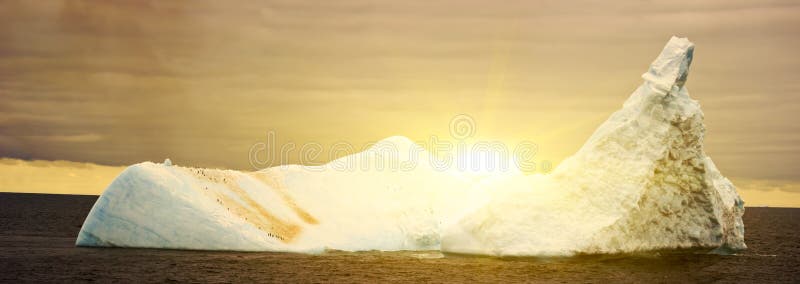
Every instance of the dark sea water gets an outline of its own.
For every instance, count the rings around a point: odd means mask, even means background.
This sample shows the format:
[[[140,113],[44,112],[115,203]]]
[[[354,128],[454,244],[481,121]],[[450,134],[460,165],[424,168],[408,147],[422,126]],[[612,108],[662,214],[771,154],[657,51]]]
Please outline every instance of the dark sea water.
[[[704,251],[666,251],[619,255],[593,255],[558,258],[502,258],[444,255],[436,251],[414,252],[331,252],[320,255],[310,255],[283,253],[254,253],[105,248],[78,248],[73,245],[83,221],[97,197],[85,196],[0,193],[0,282],[16,283],[25,282],[219,282],[241,283],[246,282],[426,282],[636,282],[777,282],[800,283],[800,209],[776,208],[747,208],[744,218],[748,250],[732,255],[711,254]]]

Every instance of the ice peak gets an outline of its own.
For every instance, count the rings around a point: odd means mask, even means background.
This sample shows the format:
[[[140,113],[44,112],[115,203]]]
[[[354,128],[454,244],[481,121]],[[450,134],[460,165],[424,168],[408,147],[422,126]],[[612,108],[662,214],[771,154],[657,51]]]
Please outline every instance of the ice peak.
[[[398,149],[408,149],[412,147],[419,146],[415,142],[405,136],[401,136],[397,135],[399,136],[394,136],[388,137],[379,141],[375,143],[373,147],[378,146],[390,146],[395,147]]]
[[[687,79],[693,55],[694,44],[686,38],[681,38],[673,36],[665,46],[660,54],[652,63],[648,71],[641,76],[655,89],[665,94],[669,92],[673,87],[682,88]]]

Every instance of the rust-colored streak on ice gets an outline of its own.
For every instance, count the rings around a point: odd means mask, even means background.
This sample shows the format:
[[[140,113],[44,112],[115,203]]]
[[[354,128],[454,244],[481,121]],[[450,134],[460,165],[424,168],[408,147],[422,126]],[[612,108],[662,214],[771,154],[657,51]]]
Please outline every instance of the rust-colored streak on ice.
[[[210,182],[222,185],[239,200],[234,199],[229,195],[220,192],[213,187],[206,187],[201,190],[215,198],[218,203],[229,211],[267,234],[267,236],[277,239],[285,243],[289,243],[297,237],[302,229],[299,225],[283,220],[275,216],[253,199],[238,184],[236,174],[232,174],[217,170],[191,169],[187,169],[194,175]]]
[[[252,177],[253,176],[275,190],[279,194],[286,204],[288,206],[294,211],[296,215],[309,224],[317,224],[320,222],[304,209],[297,205],[293,198],[287,193],[285,187],[280,180],[280,177],[276,176],[278,174],[276,173],[255,172],[257,173],[252,173]]]

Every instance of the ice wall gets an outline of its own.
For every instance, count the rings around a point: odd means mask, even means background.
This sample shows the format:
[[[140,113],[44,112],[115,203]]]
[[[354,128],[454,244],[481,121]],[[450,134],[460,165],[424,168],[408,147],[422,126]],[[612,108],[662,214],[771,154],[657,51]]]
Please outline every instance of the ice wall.
[[[427,152],[404,137],[390,137],[366,151],[318,167],[284,166],[251,173],[178,167],[170,164],[141,163],[130,167],[112,182],[90,212],[76,241],[76,245],[228,250],[317,252],[327,249],[356,250],[417,250],[440,249],[448,252],[493,255],[569,255],[577,253],[606,253],[693,247],[745,249],[742,220],[743,204],[730,181],[724,178],[703,150],[703,116],[698,103],[690,98],[685,85],[693,54],[693,44],[685,39],[673,37],[643,76],[644,81],[619,110],[603,123],[576,154],[562,162],[550,175],[524,175],[520,173],[485,177],[434,168],[423,162],[411,168],[398,167],[403,161],[384,159],[386,146],[399,152],[398,158],[416,156],[418,161],[427,161]]]

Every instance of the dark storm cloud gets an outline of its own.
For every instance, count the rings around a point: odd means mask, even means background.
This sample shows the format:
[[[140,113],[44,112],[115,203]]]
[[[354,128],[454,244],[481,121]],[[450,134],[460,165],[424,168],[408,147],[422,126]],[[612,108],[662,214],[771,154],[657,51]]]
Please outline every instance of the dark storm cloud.
[[[419,140],[430,134],[444,134],[450,116],[466,112],[480,119],[482,133],[509,140],[526,139],[539,143],[544,155],[557,162],[580,146],[593,129],[621,104],[640,81],[639,77],[671,34],[687,36],[697,44],[697,55],[687,86],[704,107],[708,124],[707,149],[725,174],[750,178],[799,179],[797,122],[800,105],[796,76],[800,70],[799,4],[793,1],[638,1],[614,2],[511,1],[499,5],[484,1],[347,1],[181,2],[149,1],[7,1],[0,3],[0,156],[45,159],[63,159],[117,165],[169,157],[189,165],[248,168],[247,150],[270,129],[279,132],[279,142],[330,142],[344,139],[357,144],[399,133]]]

